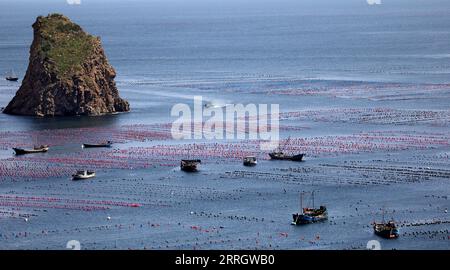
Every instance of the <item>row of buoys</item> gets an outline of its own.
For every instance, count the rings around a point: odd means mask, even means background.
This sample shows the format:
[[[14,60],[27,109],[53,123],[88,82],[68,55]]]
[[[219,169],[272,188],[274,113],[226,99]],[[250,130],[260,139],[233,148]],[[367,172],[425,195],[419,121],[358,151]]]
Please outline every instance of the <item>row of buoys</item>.
[[[105,206],[85,205],[80,205],[58,204],[43,203],[27,202],[16,202],[4,201],[0,201],[0,206],[7,207],[13,207],[40,208],[44,208],[63,209],[80,210],[85,211],[106,210],[110,209],[111,208]]]
[[[344,82],[340,85],[315,81],[317,82],[309,81],[301,84],[289,85],[289,88],[269,89],[254,91],[251,93],[262,93],[268,95],[288,95],[293,96],[316,95],[324,95],[334,97],[350,97],[359,99],[364,97],[369,99],[382,100],[398,99],[407,96],[415,95],[416,94],[423,95],[425,90],[429,94],[440,91],[450,89],[449,84],[403,84],[381,83],[359,82],[352,83]]]
[[[35,236],[48,236],[49,234],[70,233],[77,233],[98,231],[111,230],[126,230],[136,228],[142,229],[147,228],[161,228],[168,227],[172,226],[177,224],[165,224],[147,222],[139,224],[138,223],[124,224],[118,224],[102,225],[86,227],[78,227],[71,229],[63,229],[43,230],[39,233],[33,232],[9,232],[11,233],[0,232],[0,238],[8,239],[10,235],[11,236],[16,238],[20,237]],[[180,226],[194,230],[199,232],[208,234],[213,233],[218,233],[219,229],[223,229],[225,227],[213,227],[205,228],[201,226],[197,225],[182,225],[181,223],[177,223],[178,226]],[[112,216],[107,216],[106,220],[110,221],[113,220]]]
[[[263,218],[262,218],[247,216],[241,215],[243,216],[235,215],[225,215],[221,212],[217,213],[213,213],[201,212],[196,212],[192,211],[190,215],[195,215],[201,217],[214,218],[218,218],[227,219],[235,221],[257,222],[262,222],[267,221]],[[269,220],[269,222],[276,222],[273,220]]]
[[[70,144],[80,144],[91,141],[91,142],[110,140],[119,143],[130,141],[163,140],[172,138],[168,124],[154,124],[150,125],[127,125],[115,127],[101,127],[79,128],[59,129],[32,131],[4,131],[0,132],[0,149],[6,150],[12,147],[28,147],[33,144],[36,139],[41,144],[45,144],[53,146],[58,146]]]
[[[59,177],[63,177],[69,175],[73,173],[73,169],[65,166],[56,166],[56,164],[47,163],[41,162],[36,162],[24,160],[19,160],[10,159],[6,160],[2,160],[0,164],[0,180],[5,178],[14,179],[16,180],[20,178],[40,178]]]
[[[433,195],[426,195],[423,197],[427,198],[431,197],[432,198],[443,199],[447,200],[448,198],[448,196],[446,195],[442,195],[442,196],[431,194]]]
[[[259,151],[259,141],[242,141],[234,143],[209,143],[165,145],[157,145],[149,147],[133,147],[126,149],[115,149],[107,151],[79,151],[75,153],[67,153],[52,155],[31,156],[11,158],[3,161],[0,165],[0,178],[28,177],[33,178],[60,177],[70,174],[81,165],[89,166],[93,169],[125,169],[148,168],[152,166],[173,166],[181,157],[190,156],[195,156],[205,159],[218,159],[225,160],[230,159],[237,160],[248,155],[257,155],[261,159],[268,159],[267,153]],[[393,131],[385,132],[375,132],[361,133],[344,136],[327,136],[303,138],[293,138],[286,145],[284,140],[280,143],[285,145],[285,152],[299,152],[306,153],[310,156],[325,156],[329,155],[336,156],[345,153],[354,153],[380,151],[390,151],[410,149],[429,149],[435,147],[449,146],[449,136],[433,135],[425,133]],[[134,132],[138,132],[131,127],[126,127]]]
[[[439,239],[446,240],[450,240],[450,236],[449,231],[448,229],[444,230],[440,230],[424,231],[416,231],[403,233],[404,235],[414,237],[426,236],[430,239],[441,238]]]
[[[388,108],[347,108],[325,109],[310,110],[286,112],[280,113],[280,120],[311,120],[329,122],[371,123],[388,124],[413,124],[419,122],[440,123],[444,124],[450,116],[449,111],[404,110]]]
[[[82,227],[77,227],[70,229],[55,229],[43,230],[38,233],[34,232],[14,232],[6,233],[4,232],[0,233],[0,238],[8,239],[8,235],[14,237],[39,236],[47,236],[51,234],[68,233],[77,233],[98,231],[111,230],[125,230],[135,228],[156,228],[161,227],[161,224],[157,223],[145,222],[147,223],[138,224],[134,223],[128,224],[99,225],[98,226]],[[109,215],[106,219],[110,222],[113,218]]]
[[[94,200],[78,199],[60,198],[50,197],[34,196],[30,196],[24,197],[26,196],[8,195],[0,194],[0,204],[4,202],[10,203],[17,202],[47,202],[58,203],[73,204],[96,205],[107,206],[130,207],[140,207],[140,204],[136,203],[132,203],[120,201],[104,200]]]
[[[168,223],[168,224],[153,223],[149,221],[144,223],[118,224],[112,224],[86,227],[82,228],[78,227],[71,229],[64,229],[44,230],[40,233],[30,232],[15,232],[0,234],[0,238],[6,239],[15,238],[23,238],[44,236],[44,237],[50,234],[55,234],[76,232],[81,233],[108,230],[128,230],[134,228],[138,228],[142,229],[147,228],[159,228],[164,229],[171,226],[181,226],[202,233],[209,235],[214,232],[215,237],[221,237],[220,230],[225,228],[223,226],[217,227],[203,227],[199,225],[184,225],[179,222],[175,224]],[[209,239],[207,236],[206,240],[202,241],[197,237],[196,240],[196,248],[213,244],[216,245],[220,243],[230,245],[230,243],[243,242],[250,241],[255,241],[259,244],[262,240],[260,233],[256,233],[257,238],[247,238],[225,239]],[[190,211],[191,215],[218,217],[236,217],[236,219],[241,221],[248,220],[252,220],[253,218],[245,216],[227,216],[220,212],[215,214],[202,211],[200,212]],[[448,234],[448,230],[435,230],[422,233],[424,235],[428,235],[432,238],[436,238],[436,234]],[[450,221],[431,220],[431,221],[421,222],[426,225],[449,223]],[[322,238],[320,235],[317,235],[311,240],[306,239],[306,242],[313,245],[317,244]],[[166,247],[178,247],[181,245],[166,240]],[[282,238],[289,238],[289,233],[285,232],[279,232],[278,236]],[[414,236],[421,233],[416,232],[406,233],[404,234]],[[109,221],[114,220],[110,215],[105,218]],[[55,201],[54,198],[42,198],[51,201]],[[300,237],[299,241],[305,241],[305,237]],[[33,200],[42,199],[39,197],[32,197]],[[12,195],[10,197],[16,197],[18,196]],[[270,235],[268,239],[273,239]]]
[[[392,166],[384,166],[362,165],[351,165],[327,164],[323,164],[320,166],[331,168],[336,168],[336,170],[352,171],[353,172],[364,173],[365,178],[368,178],[369,175],[374,175],[383,174],[389,173],[389,176],[377,176],[377,181],[384,182],[384,180],[390,183],[400,182],[405,181],[413,181],[426,179],[428,177],[433,177],[450,178],[450,171],[443,169],[435,168],[437,169],[426,168],[420,167],[404,166],[400,167]],[[292,169],[291,172],[297,172],[302,173],[302,171],[298,169]]]
[[[405,223],[405,226],[408,227],[414,227],[418,226],[433,225],[446,224],[450,224],[450,220],[435,220],[431,221],[415,222],[409,223]]]
[[[82,154],[78,157],[66,155],[56,156],[39,156],[41,157],[32,156],[22,157],[14,159],[12,158],[4,160],[0,163],[0,179],[9,178],[17,179],[20,178],[39,178],[62,177],[66,177],[70,175],[76,170],[86,167],[93,169],[125,169],[148,168],[154,165],[147,160],[135,160],[127,158],[109,158],[101,155],[101,153],[98,153],[95,158]]]
[[[319,179],[321,183],[341,184],[356,185],[388,185],[394,182],[391,178],[389,181],[383,181],[377,178],[372,181],[366,178],[362,178],[358,177],[350,178],[348,176],[344,178],[339,176],[340,175],[329,176],[325,178],[323,176],[323,171],[317,172],[308,172],[309,176],[305,178],[305,174],[300,174],[300,171],[297,170],[298,175],[282,173],[272,172],[262,172],[246,171],[237,170],[233,171],[228,171],[223,175],[221,175],[221,178],[241,179],[243,178],[252,179],[257,179],[260,181],[272,181],[288,183],[292,185],[301,185],[305,183],[313,183]],[[286,172],[286,170],[279,170],[283,172]],[[312,173],[316,174],[318,175],[313,175]]]

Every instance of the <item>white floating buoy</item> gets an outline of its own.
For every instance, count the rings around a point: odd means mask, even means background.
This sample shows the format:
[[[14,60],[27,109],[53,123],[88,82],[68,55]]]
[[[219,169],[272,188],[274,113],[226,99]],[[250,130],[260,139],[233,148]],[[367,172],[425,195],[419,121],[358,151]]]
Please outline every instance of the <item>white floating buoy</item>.
[[[109,216],[108,215],[107,220],[111,220],[111,217]]]

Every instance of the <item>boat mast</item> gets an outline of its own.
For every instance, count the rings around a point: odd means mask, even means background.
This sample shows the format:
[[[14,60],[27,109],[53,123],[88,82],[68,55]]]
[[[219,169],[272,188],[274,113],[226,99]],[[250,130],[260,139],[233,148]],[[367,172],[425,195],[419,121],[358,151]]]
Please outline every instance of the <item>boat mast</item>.
[[[191,160],[191,149],[189,145],[187,147],[187,159],[190,160]],[[196,144],[193,144],[193,148],[195,145]]]
[[[290,140],[291,137],[289,136],[288,138],[284,143],[282,147],[279,147],[279,151],[282,152],[284,152],[284,150],[287,144]]]
[[[300,210],[301,210],[300,213],[303,213],[303,192],[301,192],[300,197],[300,207],[301,205]]]
[[[314,189],[312,192],[312,207],[314,210]]]
[[[16,75],[13,69],[10,69],[7,74],[7,77],[15,78],[16,76]]]

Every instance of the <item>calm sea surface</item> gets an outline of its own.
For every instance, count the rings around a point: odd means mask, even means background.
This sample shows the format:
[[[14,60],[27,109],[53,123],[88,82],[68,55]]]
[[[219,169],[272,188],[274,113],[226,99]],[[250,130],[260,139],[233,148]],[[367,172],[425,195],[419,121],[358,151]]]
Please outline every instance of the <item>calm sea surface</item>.
[[[365,0],[315,1],[233,1],[179,0],[156,1],[82,0],[82,5],[69,5],[63,0],[18,1],[0,0],[0,75],[14,69],[22,80],[27,67],[32,34],[31,26],[37,16],[56,12],[63,13],[90,33],[101,37],[109,61],[117,71],[116,81],[121,95],[130,101],[132,112],[124,114],[101,117],[37,118],[0,115],[0,194],[0,248],[61,249],[69,239],[81,240],[83,247],[95,249],[110,248],[245,248],[334,249],[365,248],[365,243],[374,238],[369,223],[380,218],[379,209],[384,205],[390,207],[392,215],[404,225],[404,235],[396,242],[381,242],[385,248],[431,248],[448,249],[448,226],[431,224],[433,220],[448,221],[448,196],[450,71],[450,0],[386,0],[380,5],[368,5]],[[263,154],[256,168],[243,168],[239,156],[233,158],[223,157],[230,153],[246,153],[247,144],[236,150],[225,141],[222,150],[198,150],[204,162],[200,175],[179,174],[178,163],[181,156],[165,156],[164,145],[178,142],[155,139],[140,141],[135,130],[171,123],[170,108],[180,102],[191,104],[193,95],[202,95],[205,101],[221,103],[278,103],[282,112],[305,112],[304,118],[289,115],[283,123],[282,137],[311,138],[301,150],[307,152],[307,162],[299,164],[270,162]],[[318,200],[329,205],[331,222],[299,229],[289,225],[292,212],[297,211],[299,191],[319,189]],[[78,138],[107,130],[126,141],[103,153],[81,151]],[[54,142],[57,146],[45,155],[22,158],[14,157],[11,152],[14,143],[32,143],[41,140]],[[97,167],[98,178],[90,182],[74,183],[63,173],[93,164]],[[5,107],[21,84],[0,79],[0,107]],[[143,206],[136,209],[125,208],[117,201],[138,202]],[[79,206],[99,206],[107,208],[82,211]],[[412,223],[431,223],[413,228]],[[28,224],[18,217],[29,217]],[[21,172],[27,172],[19,177],[10,177]]]

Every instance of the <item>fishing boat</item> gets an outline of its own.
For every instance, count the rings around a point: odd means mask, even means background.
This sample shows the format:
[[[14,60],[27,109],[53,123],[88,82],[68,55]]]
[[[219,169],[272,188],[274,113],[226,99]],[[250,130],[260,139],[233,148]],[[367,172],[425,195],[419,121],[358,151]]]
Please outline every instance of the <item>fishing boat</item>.
[[[380,223],[374,222],[373,225],[373,229],[375,234],[381,237],[388,239],[395,239],[399,237],[399,231],[394,221],[392,220],[385,222],[385,217],[384,219],[385,211],[383,208],[383,213],[382,222]]]
[[[180,163],[181,170],[188,172],[194,172],[198,171],[198,164],[202,163],[201,162],[201,160],[181,160],[181,165]]]
[[[75,180],[84,180],[89,179],[95,177],[95,172],[91,171],[83,170],[85,171],[78,171],[74,174],[72,175],[72,179]]]
[[[19,78],[18,77],[14,72],[12,69],[7,75],[5,78],[6,80],[11,81],[18,81]]]
[[[104,148],[111,147],[113,143],[111,141],[107,141],[107,142],[95,144],[84,143],[82,146],[84,148],[102,148],[102,147]]]
[[[243,165],[246,166],[255,166],[257,165],[257,161],[256,157],[252,156],[246,156],[248,157],[244,157],[243,161]]]
[[[273,160],[283,160],[298,161],[296,162],[302,161],[305,154],[301,154],[291,155],[285,154],[282,150],[287,144],[290,140],[290,136],[286,142],[285,142],[284,146],[277,151],[275,152],[269,153],[270,158]]]
[[[312,208],[305,207],[304,209],[303,204],[303,197],[304,193],[303,191],[300,195],[300,213],[294,213],[293,216],[293,220],[291,224],[294,225],[298,225],[309,224],[324,221],[328,219],[328,214],[327,209],[325,206],[321,206],[318,208],[314,208],[314,190],[311,194],[312,202]]]
[[[43,153],[48,151],[49,147],[48,145],[42,145],[38,147],[36,146],[32,149],[14,148],[12,149],[14,150],[16,155],[32,154],[35,153]]]
[[[390,221],[386,223],[374,223],[373,225],[374,233],[379,236],[388,239],[394,239],[399,237],[399,232],[394,221]]]
[[[283,160],[298,161],[302,161],[304,156],[304,154],[290,155],[288,155],[280,151],[281,152],[277,152],[269,153],[270,158],[274,160]]]

